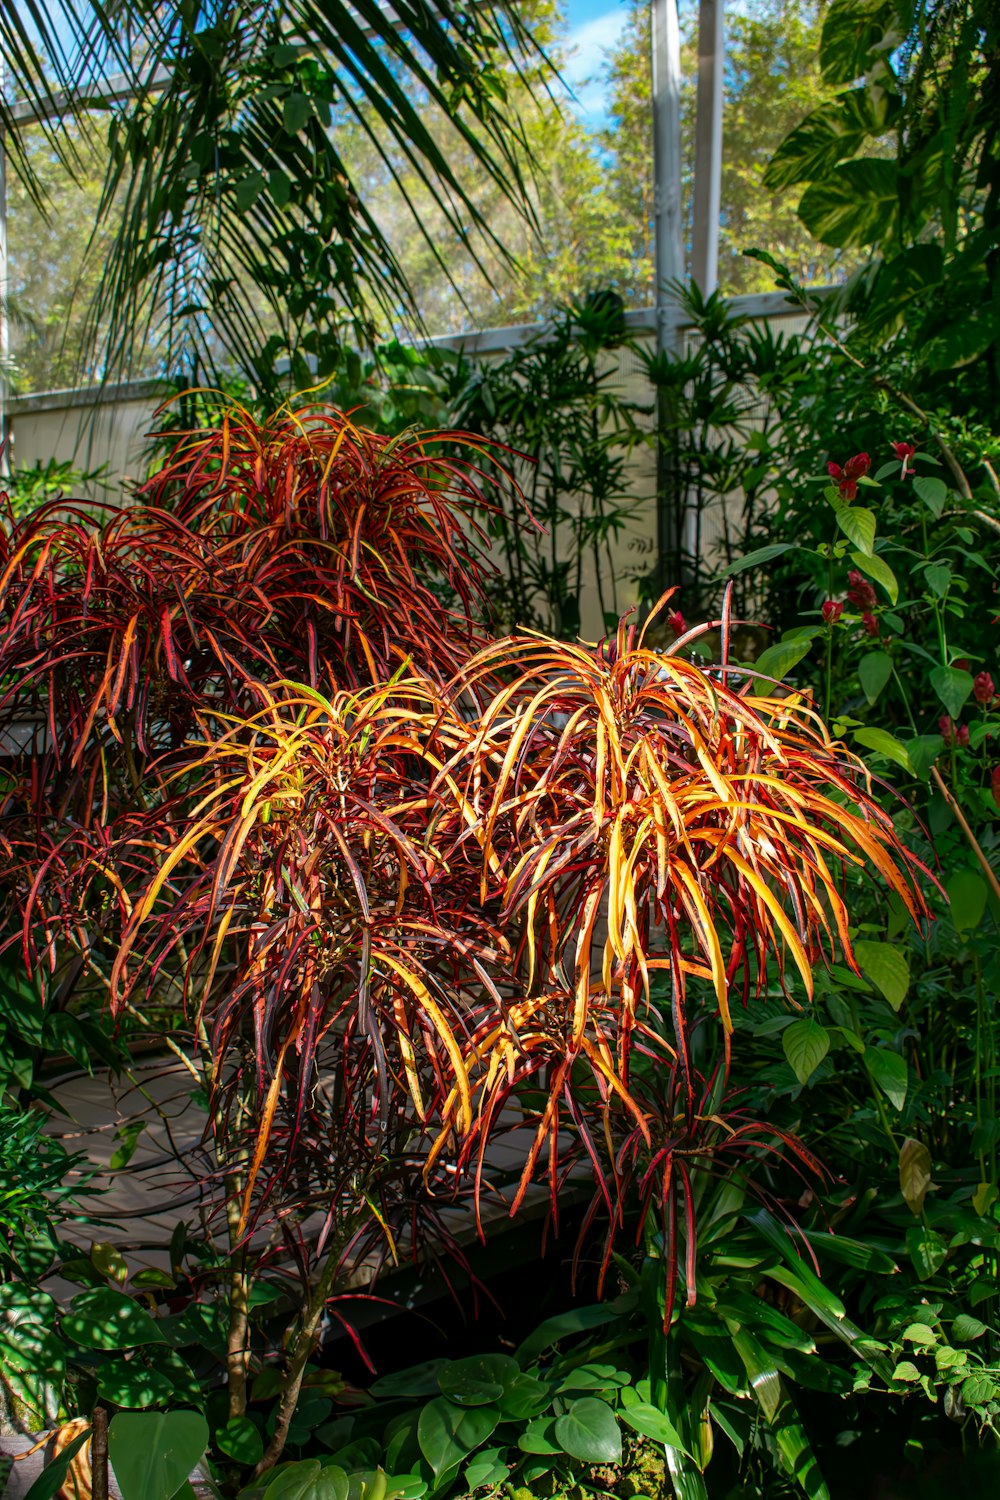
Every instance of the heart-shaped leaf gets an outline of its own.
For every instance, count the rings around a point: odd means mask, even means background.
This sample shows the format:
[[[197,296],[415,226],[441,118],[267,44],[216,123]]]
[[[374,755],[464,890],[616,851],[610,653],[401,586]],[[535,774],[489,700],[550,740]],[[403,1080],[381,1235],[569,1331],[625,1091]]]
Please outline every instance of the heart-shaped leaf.
[[[498,1353],[478,1355],[452,1362],[443,1368],[437,1378],[441,1392],[452,1401],[464,1406],[480,1406],[499,1401],[507,1388],[521,1373],[517,1362],[508,1355]]]
[[[855,956],[861,967],[894,1010],[898,1012],[909,990],[910,970],[906,955],[893,944],[868,940],[858,940],[854,946]]]
[[[825,1028],[810,1016],[788,1025],[782,1032],[782,1044],[785,1055],[799,1082],[805,1085],[828,1053],[830,1044],[829,1035]]]
[[[555,1421],[555,1438],[567,1455],[585,1462],[601,1464],[620,1464],[622,1455],[621,1433],[614,1412],[607,1403],[597,1397],[585,1397],[572,1403],[567,1412]]]
[[[110,1461],[124,1500],[171,1500],[191,1474],[204,1454],[209,1440],[208,1424],[202,1414],[188,1411],[174,1411],[162,1413],[120,1412],[113,1417],[109,1426],[108,1443]]]
[[[72,1299],[71,1309],[61,1320],[61,1332],[73,1342],[87,1348],[109,1350],[126,1349],[142,1344],[166,1342],[161,1330],[141,1305],[126,1294],[107,1288],[79,1294]]]
[[[500,1410],[495,1404],[462,1408],[442,1396],[426,1404],[420,1414],[417,1433],[420,1449],[437,1478],[449,1469],[461,1463],[490,1436],[500,1419]]]

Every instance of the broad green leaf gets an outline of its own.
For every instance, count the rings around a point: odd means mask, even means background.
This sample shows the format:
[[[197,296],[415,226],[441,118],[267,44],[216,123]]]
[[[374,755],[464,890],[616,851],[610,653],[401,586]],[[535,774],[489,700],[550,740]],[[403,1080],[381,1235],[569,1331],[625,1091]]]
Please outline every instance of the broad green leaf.
[[[251,209],[266,187],[266,179],[260,171],[253,171],[239,182],[235,190],[235,200],[237,209],[244,214]]]
[[[947,1244],[936,1232],[927,1229],[921,1224],[915,1224],[906,1231],[906,1244],[916,1275],[922,1280],[929,1280],[940,1268],[947,1257]]]
[[[941,479],[931,476],[918,475],[912,482],[914,490],[936,519],[940,517],[948,496],[948,487]]]
[[[975,871],[966,869],[959,871],[948,880],[946,887],[952,919],[957,932],[963,937],[978,927],[984,915],[988,894],[986,883]]]
[[[199,1463],[208,1445],[209,1431],[207,1422],[201,1414],[188,1411],[174,1411],[163,1413],[120,1412],[113,1417],[109,1426],[108,1444],[110,1461],[124,1500],[171,1500]]]
[[[674,1447],[686,1453],[687,1449],[680,1435],[664,1413],[648,1403],[637,1403],[620,1409],[619,1415],[621,1419],[639,1433],[652,1439],[656,1442]]]
[[[892,675],[892,660],[888,653],[881,651],[871,651],[861,658],[858,668],[859,681],[869,703],[874,705]]]
[[[799,217],[813,236],[825,244],[837,247],[854,247],[865,246],[888,238],[898,211],[898,169],[895,162],[880,158],[861,158],[853,161],[842,162],[820,181],[812,183],[804,192],[798,206]]]
[[[214,1442],[219,1451],[240,1464],[248,1467],[258,1464],[263,1454],[263,1441],[260,1431],[256,1425],[246,1417],[235,1417],[229,1419],[215,1434]]]
[[[301,93],[290,93],[285,100],[283,107],[283,122],[285,130],[289,135],[295,135],[301,130],[309,119],[313,112],[312,102],[307,96]]]
[[[933,1347],[938,1341],[938,1336],[928,1324],[920,1322],[915,1322],[907,1326],[902,1335],[902,1341],[909,1342],[921,1347]]]
[[[147,1368],[141,1361],[134,1359],[128,1362],[120,1361],[98,1369],[98,1386],[102,1398],[116,1406],[127,1408],[145,1408],[160,1405],[169,1400],[174,1394],[174,1383],[164,1374],[156,1370]]]
[[[734,561],[724,569],[721,576],[728,577],[748,569],[761,566],[790,550],[794,550],[794,544],[788,543],[776,543],[756,550]]]
[[[899,99],[881,89],[878,99],[869,88],[861,87],[846,92],[813,110],[781,143],[765,169],[763,181],[770,190],[779,192],[795,185],[823,177],[843,160],[857,155],[870,135],[884,133],[891,125],[900,108]]]
[[[974,1211],[981,1217],[985,1217],[1000,1195],[996,1186],[990,1182],[984,1181],[978,1184],[971,1200]]]
[[[914,1216],[919,1218],[923,1208],[923,1203],[932,1180],[932,1164],[928,1148],[916,1138],[905,1138],[899,1153],[899,1181],[903,1197]]]
[[[892,604],[896,604],[898,600],[898,582],[892,570],[880,555],[873,552],[870,556],[860,552],[852,552],[851,559],[857,568],[883,586]]]
[[[536,1419],[528,1423],[518,1440],[518,1446],[522,1452],[540,1455],[554,1455],[563,1451],[555,1436],[555,1418],[550,1416]]]
[[[837,524],[853,545],[868,559],[874,557],[874,544],[876,532],[876,519],[874,513],[866,509],[852,507],[838,501],[834,507]]]
[[[163,1334],[149,1314],[136,1301],[122,1293],[107,1288],[79,1294],[71,1300],[71,1310],[61,1318],[61,1331],[73,1342],[84,1347],[109,1350],[130,1348],[142,1344],[166,1342]]]
[[[894,1010],[898,1012],[909,990],[910,972],[906,955],[895,944],[862,939],[854,944],[855,957],[865,973]]]
[[[241,1495],[252,1494],[256,1500],[259,1495],[261,1500],[349,1500],[349,1482],[344,1470],[334,1465],[324,1467],[316,1459],[289,1464],[280,1470],[275,1470],[273,1476],[265,1474],[257,1486],[248,1491],[241,1491]]]
[[[373,1383],[370,1389],[373,1395],[386,1400],[399,1397],[412,1398],[433,1396],[439,1392],[439,1375],[451,1362],[445,1359],[435,1359],[380,1378]]]
[[[54,1300],[46,1293],[14,1283],[0,1286],[0,1360],[4,1381],[18,1401],[23,1402],[37,1429],[52,1425],[59,1411],[61,1383],[65,1374],[66,1354],[64,1341],[56,1334],[57,1310]]]
[[[872,1076],[877,1084],[887,1096],[896,1109],[902,1109],[906,1096],[908,1084],[908,1068],[905,1060],[901,1055],[886,1048],[869,1046],[865,1054],[865,1062]]]
[[[960,668],[939,666],[933,669],[929,674],[931,685],[950,716],[956,719],[973,690],[974,682],[972,674]]]
[[[856,0],[834,0],[824,16],[819,55],[824,82],[836,85],[850,85],[869,72],[875,57],[884,54],[884,43],[888,34],[898,26],[898,10],[892,0],[869,0],[861,6]]]
[[[116,1247],[106,1242],[96,1242],[91,1245],[90,1256],[91,1262],[103,1277],[124,1284],[128,1277],[128,1267],[124,1257]]]
[[[568,1456],[585,1462],[600,1464],[620,1464],[622,1456],[621,1432],[613,1410],[606,1402],[596,1397],[584,1397],[571,1404],[565,1414],[557,1418],[554,1429],[556,1439]]]
[[[522,1421],[540,1414],[548,1405],[551,1399],[550,1390],[543,1382],[526,1373],[521,1373],[508,1384],[500,1400],[501,1411],[505,1420],[517,1420]]]
[[[437,1477],[462,1462],[491,1435],[500,1419],[500,1409],[494,1405],[460,1407],[442,1396],[426,1404],[420,1413],[417,1432],[421,1452]]]
[[[952,570],[949,565],[942,563],[935,563],[927,566],[924,570],[924,578],[928,586],[937,597],[943,598],[947,592],[951,582]]]
[[[784,1053],[799,1082],[805,1085],[828,1053],[830,1044],[829,1034],[823,1026],[811,1017],[806,1017],[787,1026],[781,1034]]]
[[[892,1376],[893,1380],[908,1383],[917,1382],[920,1378],[920,1370],[910,1361],[902,1361],[894,1368]]]
[[[500,1400],[505,1390],[521,1373],[517,1362],[509,1355],[499,1353],[478,1355],[449,1363],[439,1372],[438,1383],[442,1394],[462,1406],[483,1406]]]
[[[864,727],[854,731],[854,737],[863,746],[891,760],[910,773],[914,775],[914,768],[906,748],[902,743],[887,731],[871,727]]]
[[[923,781],[927,780],[932,766],[944,748],[944,740],[940,734],[917,736],[906,741],[905,746],[916,775]]]
[[[953,1320],[950,1331],[952,1340],[957,1343],[970,1343],[982,1336],[987,1330],[987,1325],[968,1314],[961,1314]]]
[[[756,671],[767,677],[780,681],[808,654],[812,644],[812,639],[800,640],[776,642],[763,651],[754,664]]]

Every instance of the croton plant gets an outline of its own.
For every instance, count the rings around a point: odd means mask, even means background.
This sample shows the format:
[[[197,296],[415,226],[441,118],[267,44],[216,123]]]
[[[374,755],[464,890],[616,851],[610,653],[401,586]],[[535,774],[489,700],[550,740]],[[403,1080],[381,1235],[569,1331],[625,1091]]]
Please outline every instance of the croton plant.
[[[493,641],[485,608],[491,497],[475,445],[458,433],[379,438],[318,407],[260,423],[233,409],[210,431],[182,435],[170,459],[124,508],[53,503],[5,524],[0,541],[0,714],[8,756],[0,830],[11,944],[63,1005],[77,986],[103,985],[109,1006],[147,1026],[204,1082],[217,1167],[203,1187],[226,1211],[229,1256],[216,1292],[226,1308],[228,1416],[239,1421],[264,1353],[251,1330],[250,1303],[261,1235],[299,1271],[298,1310],[284,1341],[277,1411],[258,1470],[280,1460],[319,1330],[356,1267],[452,1244],[442,1209],[467,1190],[477,1212],[491,1181],[490,1142],[500,1130],[524,1137],[523,1170],[507,1205],[514,1214],[537,1177],[546,1178],[554,1216],[567,1174],[589,1162],[607,1232],[604,1266],[631,1209],[663,1256],[663,1326],[698,1293],[698,1176],[745,1170],[774,1150],[817,1169],[802,1144],[747,1116],[727,1085],[735,1012],[778,978],[793,1005],[808,1004],[815,965],[852,957],[849,896],[854,880],[875,876],[922,922],[921,869],[901,845],[858,760],[832,739],[810,701],[730,663],[728,611],[723,612],[718,665],[696,666],[687,629],[664,650],[627,619],[599,646],[529,635]]]

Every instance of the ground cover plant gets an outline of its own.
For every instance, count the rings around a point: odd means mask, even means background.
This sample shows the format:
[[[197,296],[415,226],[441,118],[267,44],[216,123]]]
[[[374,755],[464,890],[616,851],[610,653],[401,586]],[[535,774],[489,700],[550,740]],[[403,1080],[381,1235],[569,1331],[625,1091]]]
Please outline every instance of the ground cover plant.
[[[4,787],[5,886],[17,915],[8,946],[49,994],[104,991],[113,1013],[160,1040],[200,1085],[214,1161],[204,1180],[208,1235],[179,1231],[163,1281],[102,1252],[71,1267],[86,1286],[65,1313],[17,1282],[3,1289],[22,1337],[10,1340],[19,1401],[37,1413],[201,1407],[189,1440],[211,1447],[223,1486],[286,1484],[280,1464],[344,1386],[313,1362],[323,1318],[348,1316],[355,1268],[427,1253],[463,1255],[445,1210],[467,1193],[472,1218],[491,1196],[489,1141],[499,1130],[525,1142],[512,1212],[540,1177],[556,1218],[569,1173],[582,1162],[597,1183],[580,1262],[603,1221],[603,1272],[630,1278],[625,1225],[641,1226],[642,1303],[638,1405],[652,1405],[675,1489],[697,1495],[705,1487],[690,1425],[708,1421],[716,1374],[692,1395],[684,1321],[701,1315],[714,1237],[759,1205],[779,1213],[752,1228],[763,1273],[806,1285],[800,1245],[783,1237],[795,1164],[811,1181],[821,1169],[794,1131],[753,1112],[733,1090],[734,1034],[773,984],[805,1006],[829,962],[857,972],[848,899],[872,875],[919,925],[925,876],[872,795],[864,765],[831,738],[812,706],[729,661],[729,610],[715,624],[723,647],[714,670],[690,660],[695,630],[658,652],[628,619],[595,648],[530,635],[491,641],[479,612],[490,562],[473,519],[489,501],[477,449],[445,459],[436,440],[374,438],[332,411],[304,411],[263,424],[235,411],[215,430],[187,435],[132,509],[103,517],[46,508],[6,527],[0,592],[5,723],[29,726]],[[815,1460],[787,1395],[758,1409],[784,1467],[810,1475]],[[761,1391],[758,1344],[732,1337],[744,1374],[726,1386],[743,1399]],[[406,1483],[444,1494],[457,1480],[422,1447]],[[59,1328],[43,1392],[31,1338]],[[111,1457],[150,1440],[113,1416]],[[808,1301],[845,1333],[844,1314],[808,1281]],[[549,1416],[565,1435],[565,1400],[546,1385]]]

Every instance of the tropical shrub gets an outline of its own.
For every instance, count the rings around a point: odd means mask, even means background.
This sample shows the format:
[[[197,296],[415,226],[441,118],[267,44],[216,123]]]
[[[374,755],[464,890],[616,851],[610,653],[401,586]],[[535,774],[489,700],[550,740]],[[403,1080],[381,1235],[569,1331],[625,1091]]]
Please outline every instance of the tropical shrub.
[[[850,919],[856,886],[873,874],[918,924],[926,913],[919,866],[872,795],[864,765],[831,738],[810,703],[731,661],[729,605],[717,622],[720,663],[700,668],[685,653],[704,631],[684,632],[663,652],[625,619],[600,647],[572,646],[538,635],[488,642],[479,615],[489,567],[473,517],[487,502],[469,462],[444,458],[428,438],[379,439],[322,410],[259,425],[240,412],[214,432],[188,435],[133,509],[102,520],[45,510],[10,529],[0,593],[6,722],[29,725],[5,791],[6,884],[20,922],[10,941],[49,983],[74,956],[118,1011],[162,1037],[205,1088],[216,1167],[203,1189],[224,1215],[227,1244],[205,1267],[184,1317],[213,1324],[205,1347],[226,1368],[225,1420],[242,1423],[269,1346],[254,1307],[261,1286],[281,1277],[290,1296],[272,1421],[255,1470],[267,1474],[289,1443],[323,1317],[350,1293],[355,1268],[453,1243],[440,1210],[468,1190],[478,1210],[490,1181],[489,1144],[498,1131],[527,1130],[524,1166],[509,1208],[516,1212],[536,1174],[546,1175],[553,1218],[575,1157],[591,1167],[608,1228],[605,1269],[632,1208],[659,1289],[645,1311],[653,1405],[682,1407],[678,1319],[701,1304],[703,1210],[717,1174],[791,1213],[776,1161],[816,1167],[794,1132],[746,1109],[732,1091],[738,1024],[772,989],[800,1007],[835,959],[859,974]],[[699,1494],[700,1474],[688,1438],[667,1448],[675,1485]],[[153,1313],[173,1290],[148,1287]]]

